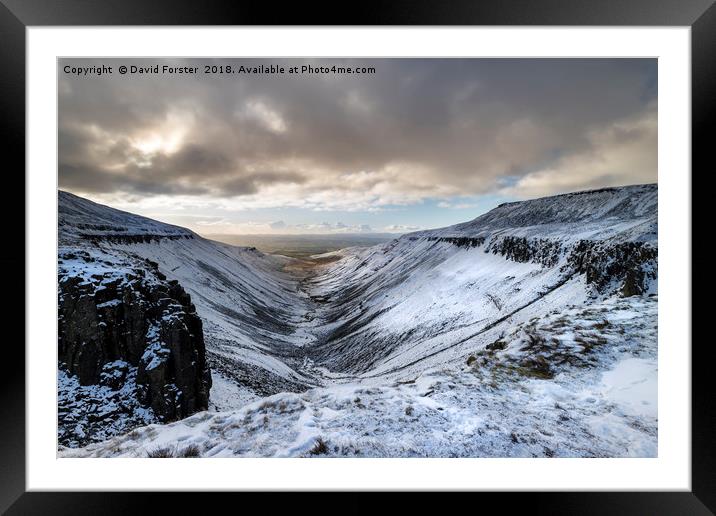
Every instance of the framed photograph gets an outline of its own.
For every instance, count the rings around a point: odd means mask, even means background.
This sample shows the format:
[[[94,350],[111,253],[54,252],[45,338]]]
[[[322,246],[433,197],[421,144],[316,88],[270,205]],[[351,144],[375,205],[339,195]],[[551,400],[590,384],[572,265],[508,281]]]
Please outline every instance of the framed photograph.
[[[102,3],[1,0],[0,24],[5,155],[17,158],[6,175],[16,181],[7,192],[23,192],[25,227],[16,222],[22,206],[7,203],[10,239],[26,244],[8,249],[3,259],[10,293],[25,290],[25,305],[8,295],[6,325],[13,328],[25,313],[24,350],[8,341],[3,393],[2,508],[10,514],[150,512],[158,492],[203,492],[202,510],[227,501],[216,492],[277,491],[464,491],[505,496],[549,514],[592,514],[601,506],[616,514],[712,514],[716,509],[713,426],[708,350],[692,344],[692,168],[706,166],[708,127],[713,124],[715,10],[711,2],[586,2],[395,4],[356,7],[353,20],[332,13],[258,8],[256,4]]]

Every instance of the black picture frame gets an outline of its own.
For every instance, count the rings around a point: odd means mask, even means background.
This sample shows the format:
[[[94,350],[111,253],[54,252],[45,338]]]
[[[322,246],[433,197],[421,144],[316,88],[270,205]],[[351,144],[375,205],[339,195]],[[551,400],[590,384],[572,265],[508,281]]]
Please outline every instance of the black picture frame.
[[[25,213],[25,31],[29,26],[136,25],[566,25],[691,26],[692,90],[692,170],[705,173],[714,151],[707,135],[713,134],[716,88],[716,9],[713,0],[503,0],[499,2],[456,0],[449,2],[409,1],[313,4],[293,3],[278,7],[268,2],[247,1],[133,0],[0,0],[0,146],[5,167],[6,196],[2,204],[6,222],[3,237],[17,245],[0,253],[0,271],[13,271],[3,275],[4,295],[0,296],[4,324],[21,330],[15,339],[6,339],[3,346],[0,399],[0,510],[13,514],[114,514],[155,512],[154,504],[166,512],[190,513],[198,503],[205,514],[248,494],[206,493],[199,500],[184,493],[73,493],[25,492],[25,354],[19,343],[25,337],[19,323],[25,316],[24,276],[33,273],[25,267],[25,226],[20,224],[18,213]],[[713,514],[716,510],[716,412],[712,397],[712,363],[709,359],[710,340],[692,348],[692,488],[691,492],[483,493],[471,495],[518,510],[523,508],[534,514]],[[707,192],[692,189],[692,206],[698,205]],[[703,264],[692,257],[692,270]],[[312,508],[322,503],[313,498]],[[411,499],[420,503],[421,495]],[[351,504],[357,510],[362,504]]]

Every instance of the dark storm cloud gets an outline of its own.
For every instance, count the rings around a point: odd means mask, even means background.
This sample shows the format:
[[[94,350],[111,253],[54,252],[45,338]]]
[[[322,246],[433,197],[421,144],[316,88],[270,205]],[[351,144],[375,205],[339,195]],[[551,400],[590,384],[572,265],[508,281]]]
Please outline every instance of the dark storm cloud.
[[[233,178],[228,179],[227,181],[218,183],[218,191],[227,195],[243,195],[257,193],[262,185],[267,185],[275,183],[284,183],[301,184],[305,182],[305,178],[299,174],[288,172],[268,172],[248,174],[240,174]]]
[[[413,201],[432,195],[477,194],[503,187],[508,178],[514,195],[547,192],[574,186],[655,180],[656,61],[624,59],[484,59],[320,60],[312,64],[376,67],[375,75],[129,76],[72,77],[60,72],[59,121],[60,187],[88,193],[175,193],[221,197],[260,194],[264,188],[290,186],[295,195],[316,196],[329,204],[327,192],[373,192],[383,202]],[[302,62],[260,59],[219,61],[215,64],[247,65],[279,63],[287,67]],[[93,65],[101,61],[71,60],[73,65]],[[204,64],[205,60],[170,61],[175,64]],[[606,169],[587,165],[596,161],[610,164]],[[138,61],[117,60],[115,64],[132,64]],[[569,170],[580,169],[581,180]]]
[[[175,153],[168,156],[162,154],[163,162],[159,165],[171,174],[189,175],[195,174],[199,171],[204,171],[204,173],[220,173],[231,169],[232,165],[232,161],[221,152],[213,150],[194,144],[187,144]]]

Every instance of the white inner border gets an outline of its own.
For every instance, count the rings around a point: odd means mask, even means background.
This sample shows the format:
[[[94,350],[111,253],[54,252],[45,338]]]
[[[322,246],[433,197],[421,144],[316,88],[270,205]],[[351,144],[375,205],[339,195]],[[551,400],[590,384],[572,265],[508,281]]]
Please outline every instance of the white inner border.
[[[691,357],[690,306],[690,29],[686,27],[658,28],[426,28],[223,28],[92,28],[30,27],[27,32],[27,306],[27,489],[32,490],[111,490],[356,489],[601,490],[690,490],[690,361]],[[658,57],[659,197],[659,457],[650,459],[231,459],[56,459],[56,262],[57,56],[282,56],[350,56],[576,57]]]

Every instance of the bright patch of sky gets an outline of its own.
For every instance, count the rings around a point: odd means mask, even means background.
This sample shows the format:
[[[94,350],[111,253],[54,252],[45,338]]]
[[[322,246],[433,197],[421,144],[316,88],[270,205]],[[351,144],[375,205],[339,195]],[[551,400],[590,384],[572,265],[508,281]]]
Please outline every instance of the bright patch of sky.
[[[457,197],[439,200],[431,199],[405,206],[385,206],[381,210],[367,211],[320,211],[291,207],[263,208],[248,210],[232,210],[216,205],[202,207],[200,215],[181,205],[162,204],[154,207],[151,202],[112,202],[113,206],[165,222],[189,228],[202,235],[263,234],[386,233],[400,234],[425,229],[443,227],[470,220],[505,202],[512,202],[515,198],[498,195],[485,195],[477,197]]]

